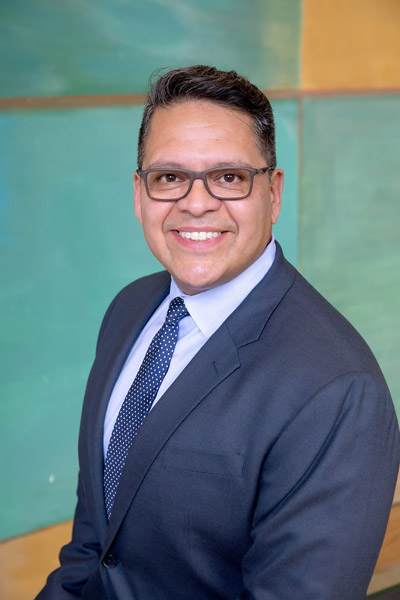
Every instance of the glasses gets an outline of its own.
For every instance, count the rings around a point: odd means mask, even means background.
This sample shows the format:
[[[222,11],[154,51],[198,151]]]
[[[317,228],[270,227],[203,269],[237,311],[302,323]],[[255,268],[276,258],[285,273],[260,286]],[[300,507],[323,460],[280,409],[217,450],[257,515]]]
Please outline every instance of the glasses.
[[[209,169],[202,171],[193,171],[178,169],[159,168],[144,170],[137,169],[137,174],[144,179],[145,186],[148,197],[154,200],[169,201],[174,201],[182,199],[190,193],[194,180],[198,178],[202,180],[208,193],[213,197],[222,200],[239,200],[249,197],[252,191],[254,177],[258,174],[263,174],[273,171],[275,167],[268,167],[257,169],[242,167],[231,167],[227,166]]]

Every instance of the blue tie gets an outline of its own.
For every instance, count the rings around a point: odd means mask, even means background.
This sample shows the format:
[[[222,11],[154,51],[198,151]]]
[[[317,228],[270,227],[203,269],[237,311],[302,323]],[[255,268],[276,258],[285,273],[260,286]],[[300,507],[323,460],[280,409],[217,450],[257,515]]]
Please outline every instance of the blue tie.
[[[134,438],[145,419],[157,394],[160,386],[168,370],[177,340],[179,323],[182,318],[189,315],[182,298],[176,297],[171,301],[164,324],[156,334],[151,342],[138,372],[128,392],[122,405],[113,429],[106,456],[104,471],[104,488],[105,502],[108,519],[110,518],[116,492],[121,474],[130,448]]]

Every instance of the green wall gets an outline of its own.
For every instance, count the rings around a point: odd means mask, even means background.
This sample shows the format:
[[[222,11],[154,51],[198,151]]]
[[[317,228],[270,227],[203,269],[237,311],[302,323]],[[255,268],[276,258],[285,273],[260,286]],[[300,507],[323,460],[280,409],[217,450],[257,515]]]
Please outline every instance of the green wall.
[[[399,220],[400,95],[308,98],[295,92],[299,88],[301,12],[301,0],[220,0],[148,0],[144,1],[66,0],[57,3],[51,0],[4,0],[0,5],[0,98],[144,93],[153,69],[201,62],[238,70],[264,89],[293,89],[292,98],[272,101],[277,121],[278,164],[286,170],[283,208],[275,233],[290,260],[360,329],[379,359],[400,412],[399,341]],[[101,318],[112,297],[125,283],[161,267],[148,251],[132,208],[132,175],[136,165],[136,141],[142,106],[95,108],[88,97],[86,109],[0,111],[0,352],[0,465],[2,481],[0,488],[0,538],[6,538],[72,517],[77,473],[76,447],[82,398]]]
[[[155,69],[193,64],[212,64],[222,69],[235,69],[245,74],[256,84],[263,88],[297,88],[299,80],[299,56],[301,0],[165,0],[43,0],[3,0],[0,4],[0,72],[2,96],[53,96],[77,94],[102,94],[143,93],[147,88],[149,76]]]
[[[300,268],[305,275],[357,328],[373,349],[386,377],[400,415],[400,119],[400,95],[385,97],[341,97],[305,100],[303,108],[302,169],[300,202],[299,241]]]
[[[76,448],[80,412],[86,380],[93,356],[98,328],[108,304],[120,288],[137,277],[162,268],[147,249],[140,226],[133,213],[132,175],[136,165],[136,140],[143,107],[129,107],[66,111],[12,112],[0,116],[0,149],[1,241],[0,268],[5,277],[0,291],[1,313],[0,334],[1,364],[0,368],[1,414],[0,460],[2,476],[0,504],[3,513],[0,535],[4,538],[71,517],[74,505],[77,467]],[[297,248],[297,109],[295,101],[277,101],[276,105],[277,127],[279,139],[278,156],[280,163],[289,174],[284,217],[279,225],[279,238],[295,261]]]

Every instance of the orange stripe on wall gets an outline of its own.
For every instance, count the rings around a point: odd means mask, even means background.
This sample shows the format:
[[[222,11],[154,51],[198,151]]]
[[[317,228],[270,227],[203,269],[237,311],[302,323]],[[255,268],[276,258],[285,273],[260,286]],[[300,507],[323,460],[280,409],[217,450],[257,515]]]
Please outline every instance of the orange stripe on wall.
[[[319,0],[303,0],[302,64],[301,83],[302,90],[341,88],[348,89],[397,87],[400,83],[400,0]]]

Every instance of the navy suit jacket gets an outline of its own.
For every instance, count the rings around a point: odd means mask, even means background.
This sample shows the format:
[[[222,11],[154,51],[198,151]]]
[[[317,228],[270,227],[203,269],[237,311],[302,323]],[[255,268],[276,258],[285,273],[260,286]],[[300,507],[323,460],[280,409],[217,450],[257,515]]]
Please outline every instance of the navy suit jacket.
[[[399,463],[398,424],[386,384],[371,351],[353,327],[285,260],[279,247],[271,270],[195,356],[151,411],[133,442],[121,479],[108,525],[103,499],[103,425],[108,399],[128,353],[149,317],[168,293],[170,278],[166,271],[138,280],[121,291],[104,317],[84,402],[79,445],[80,475],[72,542],[61,550],[61,568],[51,574],[39,599],[66,600],[76,597],[117,600],[363,600],[384,535]]]

